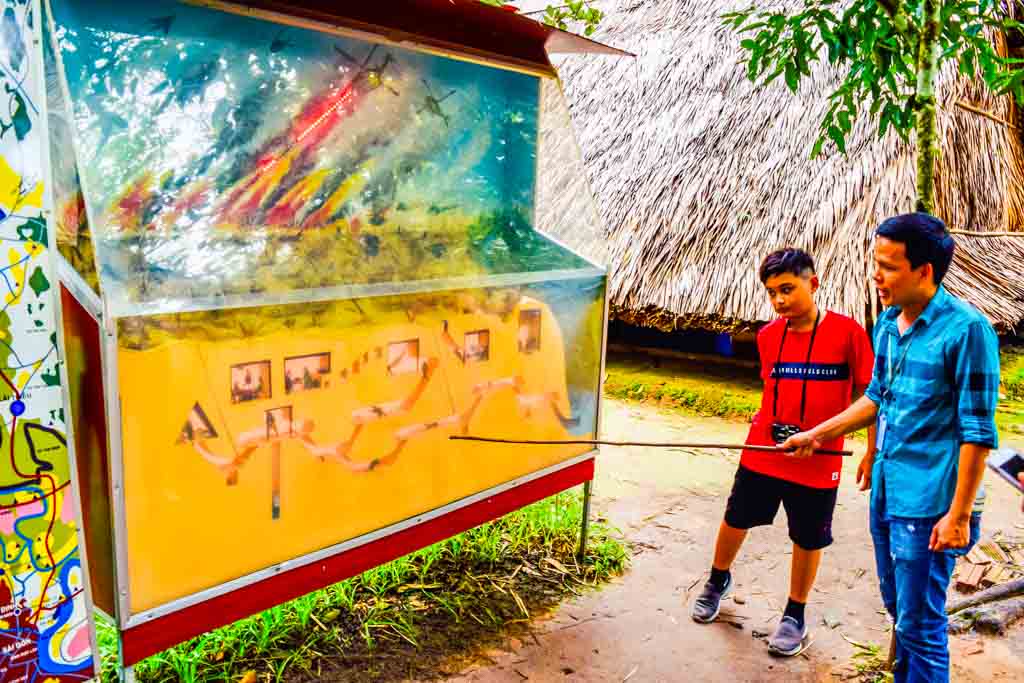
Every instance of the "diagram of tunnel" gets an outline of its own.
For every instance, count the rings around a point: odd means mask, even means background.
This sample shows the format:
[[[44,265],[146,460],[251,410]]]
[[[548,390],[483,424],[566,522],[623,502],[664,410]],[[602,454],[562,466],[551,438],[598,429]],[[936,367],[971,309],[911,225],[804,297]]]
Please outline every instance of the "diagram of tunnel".
[[[520,420],[527,420],[543,411],[550,411],[565,430],[577,427],[580,420],[564,413],[560,406],[561,391],[527,393],[522,373],[473,383],[468,407],[429,421],[394,428],[391,447],[371,459],[353,459],[353,449],[369,425],[382,420],[407,415],[420,403],[432,382],[447,381],[438,376],[442,360],[435,356],[421,357],[419,339],[402,339],[358,352],[344,368],[332,369],[329,353],[284,358],[285,393],[290,397],[305,391],[337,389],[364,372],[380,372],[387,376],[418,374],[416,384],[406,395],[391,401],[359,405],[346,416],[351,429],[345,439],[332,443],[318,441],[316,422],[303,417],[295,405],[278,405],[263,411],[263,420],[231,438],[232,454],[222,454],[210,443],[220,437],[203,406],[196,401],[177,439],[178,444],[190,443],[195,452],[224,476],[227,486],[237,485],[241,471],[256,453],[265,448],[270,450],[272,477],[271,507],[273,519],[280,519],[282,446],[286,442],[298,443],[311,458],[341,466],[355,474],[367,474],[396,464],[409,443],[439,429],[455,428],[460,435],[468,435],[474,416],[490,398],[501,392],[511,392],[515,397]],[[272,361],[257,361],[231,367],[231,404],[270,399]],[[490,354],[490,331],[483,329],[466,332],[461,345],[450,334],[448,320],[443,320],[440,336],[441,344],[462,366],[488,361]],[[519,353],[528,354],[540,351],[540,310],[523,310],[520,314],[519,337],[516,342]]]

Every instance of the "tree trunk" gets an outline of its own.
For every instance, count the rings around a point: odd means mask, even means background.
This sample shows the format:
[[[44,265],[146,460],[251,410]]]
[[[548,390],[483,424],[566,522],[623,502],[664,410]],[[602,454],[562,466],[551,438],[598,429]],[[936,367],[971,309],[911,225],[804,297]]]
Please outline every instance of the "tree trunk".
[[[937,107],[935,87],[940,49],[939,41],[942,0],[924,0],[923,13],[924,23],[918,35],[917,84],[914,102],[916,118],[917,170],[917,198],[915,210],[935,214],[935,165],[941,152],[937,137]],[[895,663],[896,649],[895,625],[891,637],[887,666],[891,672]]]
[[[914,103],[916,114],[917,174],[917,210],[935,214],[935,181],[934,170],[936,162],[941,152],[937,136],[937,105],[935,93],[935,84],[938,68],[940,24],[942,0],[924,0],[924,24],[919,34],[917,69],[917,85]]]

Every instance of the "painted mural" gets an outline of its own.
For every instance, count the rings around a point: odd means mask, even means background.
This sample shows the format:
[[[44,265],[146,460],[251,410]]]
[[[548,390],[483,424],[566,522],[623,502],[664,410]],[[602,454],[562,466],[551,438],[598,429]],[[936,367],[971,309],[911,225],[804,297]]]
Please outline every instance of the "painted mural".
[[[125,4],[116,0],[54,1],[57,35],[68,83],[100,276],[111,296],[130,304],[223,295],[293,291],[349,284],[416,281],[582,267],[586,264],[533,229],[540,78],[164,0]],[[67,195],[59,212],[81,221],[76,196]]]
[[[7,0],[0,16],[0,96],[6,105],[0,108],[0,293],[0,440],[4,462],[0,473],[0,682],[53,683],[91,679],[93,670],[85,585],[77,533],[78,508],[72,492],[56,333],[54,291],[51,281],[45,184],[44,76],[38,38],[38,6],[26,0]]]

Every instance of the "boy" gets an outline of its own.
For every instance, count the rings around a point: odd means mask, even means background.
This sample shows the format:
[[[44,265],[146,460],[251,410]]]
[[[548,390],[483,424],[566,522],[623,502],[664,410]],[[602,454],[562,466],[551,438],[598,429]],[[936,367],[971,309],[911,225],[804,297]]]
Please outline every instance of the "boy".
[[[764,260],[758,273],[779,319],[762,328],[757,337],[764,387],[761,409],[755,417],[746,444],[778,446],[789,437],[845,410],[866,388],[872,379],[873,353],[866,332],[858,323],[840,314],[818,309],[813,297],[819,286],[812,258],[803,250],[789,248],[771,253]],[[843,457],[818,455],[802,461],[778,453],[744,451],[716,542],[711,577],[693,605],[691,615],[698,623],[710,623],[718,616],[722,599],[733,589],[730,568],[750,528],[772,524],[780,505],[785,508],[793,547],[789,600],[776,632],[769,639],[769,652],[785,657],[799,653],[807,636],[805,605],[815,579],[823,549],[832,543],[831,527]],[[842,438],[823,443],[820,448],[840,450]],[[861,467],[870,461],[870,451]],[[864,473],[858,470],[858,483]]]

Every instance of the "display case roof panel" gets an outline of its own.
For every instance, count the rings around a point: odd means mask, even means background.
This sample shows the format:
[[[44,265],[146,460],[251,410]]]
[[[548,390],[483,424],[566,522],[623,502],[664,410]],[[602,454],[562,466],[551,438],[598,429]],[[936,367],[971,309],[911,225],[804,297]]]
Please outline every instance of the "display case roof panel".
[[[389,0],[385,2],[352,2],[340,3],[335,0],[246,0],[243,11],[260,10],[277,12],[291,17],[383,35],[394,42],[413,41],[419,45],[444,51],[453,51],[553,76],[555,72],[548,58],[548,53],[595,53],[624,56],[629,53],[536,21],[514,11],[502,10],[475,0]],[[230,8],[233,3],[207,2],[205,4]]]
[[[229,301],[254,303],[417,289],[522,277],[537,280],[539,273],[594,270],[590,263],[543,235],[536,208],[541,79],[521,72],[168,0],[128,4],[115,0],[52,0],[55,41],[70,100],[74,145],[103,297],[113,315],[190,310]]]

